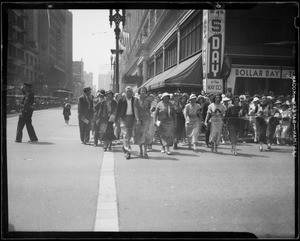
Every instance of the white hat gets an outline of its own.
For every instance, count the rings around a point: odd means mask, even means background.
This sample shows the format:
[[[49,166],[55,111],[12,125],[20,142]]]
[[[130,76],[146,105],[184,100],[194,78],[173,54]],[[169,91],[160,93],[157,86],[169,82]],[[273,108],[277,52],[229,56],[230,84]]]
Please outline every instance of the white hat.
[[[170,97],[170,94],[166,92],[164,92],[161,97],[161,99],[162,99],[167,96]]]
[[[197,99],[197,96],[195,94],[191,94],[189,98],[189,102],[191,99]]]
[[[224,97],[222,100],[222,102],[226,101],[230,101],[231,100],[227,97]]]
[[[240,95],[240,99],[246,100],[244,99],[246,99],[246,96],[244,95]]]
[[[260,99],[258,97],[254,97],[253,102],[260,101]]]
[[[221,97],[224,98],[227,96],[224,94],[222,94]]]

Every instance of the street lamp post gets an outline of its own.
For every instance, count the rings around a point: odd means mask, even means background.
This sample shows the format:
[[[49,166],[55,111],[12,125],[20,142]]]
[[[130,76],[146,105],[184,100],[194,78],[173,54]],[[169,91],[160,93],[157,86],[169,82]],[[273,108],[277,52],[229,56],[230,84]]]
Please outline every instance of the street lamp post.
[[[115,70],[116,63],[117,62],[113,61],[113,56],[111,56],[111,71],[113,67],[112,85],[112,88],[113,92],[116,92],[115,77],[115,72],[116,68]]]
[[[116,23],[115,24],[115,28],[114,30],[116,37],[116,51],[115,49],[116,57],[116,66],[115,72],[116,88],[116,92],[119,92],[119,53],[122,53],[122,50],[119,50],[119,42],[120,30],[119,25],[122,21],[122,24],[124,29],[125,21],[125,11],[126,10],[122,9],[122,15],[118,12],[120,11],[119,9],[115,9],[115,14],[113,14],[113,9],[110,9],[109,22],[110,20],[110,27],[112,27],[112,22]],[[112,52],[113,54],[113,50],[111,50]]]

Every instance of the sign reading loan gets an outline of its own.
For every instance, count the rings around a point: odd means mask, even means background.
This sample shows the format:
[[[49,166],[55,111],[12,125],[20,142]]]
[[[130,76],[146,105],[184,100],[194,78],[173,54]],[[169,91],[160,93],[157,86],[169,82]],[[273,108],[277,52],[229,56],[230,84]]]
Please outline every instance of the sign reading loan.
[[[223,91],[222,66],[224,51],[225,27],[225,10],[203,10],[203,44],[202,48],[203,76],[203,86],[204,90],[208,93],[222,93]]]

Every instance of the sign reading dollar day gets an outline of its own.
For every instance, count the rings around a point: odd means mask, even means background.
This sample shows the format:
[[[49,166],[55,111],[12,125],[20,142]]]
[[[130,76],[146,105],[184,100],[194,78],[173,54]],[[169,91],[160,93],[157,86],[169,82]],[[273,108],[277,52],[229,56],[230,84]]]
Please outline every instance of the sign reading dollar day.
[[[224,47],[225,21],[225,10],[203,10],[203,52],[202,56],[203,68],[203,86],[205,91],[209,93],[223,93],[223,83],[221,69],[224,51]]]

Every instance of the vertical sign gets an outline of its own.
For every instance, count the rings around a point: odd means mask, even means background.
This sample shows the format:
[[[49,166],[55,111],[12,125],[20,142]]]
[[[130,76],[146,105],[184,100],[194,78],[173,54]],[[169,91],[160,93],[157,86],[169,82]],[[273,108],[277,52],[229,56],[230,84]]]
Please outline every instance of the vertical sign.
[[[223,93],[222,65],[224,52],[225,30],[225,10],[203,10],[203,42],[202,51],[203,73],[203,88],[206,93]]]

